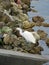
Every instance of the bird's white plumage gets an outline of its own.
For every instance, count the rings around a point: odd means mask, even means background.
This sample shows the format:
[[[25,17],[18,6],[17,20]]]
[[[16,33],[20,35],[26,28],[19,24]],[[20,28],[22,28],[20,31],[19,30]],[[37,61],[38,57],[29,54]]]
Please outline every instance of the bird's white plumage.
[[[32,32],[26,31],[23,32],[21,28],[17,28],[15,29],[19,30],[21,36],[25,38],[27,42],[37,43],[36,42],[36,38],[38,38],[38,34],[36,33],[35,37]]]
[[[36,39],[35,38],[32,34],[31,32],[25,31],[24,31],[22,35],[26,40],[28,42],[36,43]]]

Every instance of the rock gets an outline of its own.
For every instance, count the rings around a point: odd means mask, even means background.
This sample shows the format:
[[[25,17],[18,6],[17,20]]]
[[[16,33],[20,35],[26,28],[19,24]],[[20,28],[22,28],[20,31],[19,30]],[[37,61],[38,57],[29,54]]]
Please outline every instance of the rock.
[[[26,42],[27,43],[24,39],[25,38],[19,37],[18,36],[17,41],[16,39],[14,43],[15,47],[20,47],[21,49],[24,45],[25,47]]]
[[[25,14],[17,12],[17,14],[15,15],[18,15],[13,17],[14,19],[15,20],[22,21],[22,22],[26,20],[28,20],[28,16]]]
[[[36,22],[35,25],[38,26],[42,26],[42,22]]]
[[[0,22],[0,28],[1,28],[6,25],[5,24],[4,22]]]
[[[33,48],[37,46],[37,45],[30,43],[29,42],[27,46],[30,50],[33,49],[35,49]]]
[[[0,22],[1,22],[3,18],[1,17],[3,17],[3,13],[4,9],[0,6]]]
[[[22,50],[22,52],[27,53],[29,53],[25,50]]]
[[[42,23],[42,26],[47,27],[49,27],[49,24],[47,23]]]
[[[32,22],[26,21],[24,21],[22,25],[22,26],[24,29],[28,29],[34,27],[36,25]]]
[[[34,43],[34,47],[35,47],[39,46],[39,42],[37,41],[35,45]]]
[[[10,22],[15,21],[12,16],[11,16],[7,10],[3,10],[5,11],[0,11],[0,18],[1,16],[0,21],[7,23],[8,22]]]
[[[16,16],[12,16],[17,23],[23,22],[22,21],[21,19],[18,19],[20,18]]]
[[[31,28],[27,28],[29,29],[23,29],[31,32],[32,32],[35,30]]]
[[[10,2],[14,2],[14,0],[10,0]]]
[[[23,47],[26,48],[27,43],[25,39],[23,37],[19,37],[18,40],[19,41],[18,46],[19,47],[23,49]]]
[[[9,27],[14,28],[12,27],[16,26],[16,23],[14,22],[8,22],[6,25]]]
[[[8,45],[3,45],[3,48],[7,50],[12,50],[12,46]]]
[[[17,9],[17,4],[16,3],[13,4],[13,3],[11,3],[12,7],[11,7],[11,13],[13,15],[19,13]],[[16,4],[15,6],[14,4]],[[14,5],[14,6],[13,6]]]
[[[31,26],[30,22],[26,21],[24,21],[22,26],[24,26],[22,27],[26,29],[31,27]]]
[[[38,47],[34,47],[35,54],[41,54],[41,51],[43,51],[43,48],[39,46]]]
[[[43,30],[38,30],[37,33],[39,34],[40,38],[40,39],[45,40],[47,36],[47,32],[46,34]]]
[[[30,0],[21,0],[22,2],[30,7]]]
[[[12,44],[11,37],[11,36],[7,34],[4,38],[4,40],[3,40],[5,44]]]
[[[18,51],[22,52],[24,50],[21,48],[17,48],[17,52]]]
[[[5,23],[15,21],[13,17],[11,16],[7,10],[4,10],[3,15],[4,13],[3,17],[3,21],[7,22]]]
[[[1,0],[0,4],[3,8],[8,10],[9,9],[11,5],[10,6],[10,1],[8,0],[9,1],[5,0]],[[5,4],[6,4],[6,5],[5,6]]]
[[[8,33],[8,34],[12,33],[12,29],[10,27],[6,26],[5,25],[2,29],[3,34],[4,33]]]
[[[28,20],[28,16],[26,14],[22,13],[21,13],[17,16],[21,19],[19,20],[22,20],[22,22]]]
[[[41,51],[45,50],[40,46],[36,47]]]
[[[35,54],[35,51],[34,50],[30,50],[29,53],[34,54]]]
[[[13,47],[15,48],[12,50],[17,51],[17,47]]]
[[[10,22],[6,23],[6,25],[12,28],[17,27],[22,27],[22,22],[18,17],[14,16],[13,17],[15,21]]]
[[[49,45],[49,38],[46,38],[46,41],[45,41],[48,47]]]
[[[17,42],[17,36],[13,35],[6,34],[6,36],[4,36],[4,40],[3,40],[5,44],[13,44]]]
[[[18,37],[18,39],[15,35],[11,35],[7,34],[4,38],[4,44],[5,42],[4,48],[7,49],[11,49],[15,51],[18,51],[26,53],[39,54],[39,52],[43,51],[42,50],[40,46],[32,44],[33,43],[29,43],[27,44],[26,40],[22,37]],[[37,48],[37,46],[38,46],[38,47]]]
[[[30,22],[32,28],[33,26],[34,28],[35,24],[34,22]]]
[[[27,49],[28,53],[35,54],[41,54],[41,51],[43,51],[43,48],[39,46],[36,46],[32,44],[31,43]]]
[[[33,22],[43,22],[44,20],[44,18],[40,16],[36,16],[32,18]]]
[[[18,6],[18,10],[19,8],[21,11],[22,7],[20,3]]]
[[[2,16],[1,13],[2,15],[4,10],[1,5],[0,8],[0,16]]]
[[[11,9],[11,13],[12,15],[16,15],[23,12],[21,9],[22,9],[22,6],[20,5],[15,4],[17,3],[12,2],[11,5],[12,5]]]
[[[0,34],[2,34],[2,29],[0,29]]]
[[[29,7],[25,4],[23,2],[22,7],[22,9],[24,13],[27,12],[29,9]],[[24,12],[24,11],[25,11],[26,12]]]
[[[19,37],[19,39],[17,39],[21,42],[19,43],[26,44],[27,43],[25,39],[23,37]]]

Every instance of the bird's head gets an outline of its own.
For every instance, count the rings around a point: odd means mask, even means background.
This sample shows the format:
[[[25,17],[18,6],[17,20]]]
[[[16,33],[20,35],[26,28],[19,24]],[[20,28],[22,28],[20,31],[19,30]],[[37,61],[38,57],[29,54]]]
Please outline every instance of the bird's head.
[[[22,29],[18,27],[18,28],[15,29],[18,31],[19,31],[20,35],[23,35],[23,30]]]
[[[20,32],[20,34],[24,31],[22,29],[18,27],[18,28],[15,29]]]
[[[18,27],[17,29],[16,27],[16,30],[21,31],[22,29]]]

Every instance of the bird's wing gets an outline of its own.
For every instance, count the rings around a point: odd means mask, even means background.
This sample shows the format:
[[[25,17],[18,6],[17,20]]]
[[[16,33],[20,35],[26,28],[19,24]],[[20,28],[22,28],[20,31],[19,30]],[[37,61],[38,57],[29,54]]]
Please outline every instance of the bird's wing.
[[[40,38],[39,34],[36,32],[32,32],[32,33],[36,39],[37,40],[41,39]]]
[[[23,34],[23,36],[27,41],[35,43],[36,41],[36,40],[32,34],[31,32],[25,31]]]

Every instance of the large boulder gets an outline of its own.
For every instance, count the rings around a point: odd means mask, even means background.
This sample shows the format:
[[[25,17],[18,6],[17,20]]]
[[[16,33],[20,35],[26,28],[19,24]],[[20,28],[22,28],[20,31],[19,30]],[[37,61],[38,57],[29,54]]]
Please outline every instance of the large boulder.
[[[34,27],[35,25],[35,23],[27,21],[24,21],[22,26],[23,26],[24,29],[26,29],[29,28],[27,29]]]
[[[32,18],[33,22],[43,22],[44,20],[44,18],[40,16],[35,16]]]
[[[38,30],[37,32],[42,40],[45,40],[47,36],[47,33],[42,30]]]

